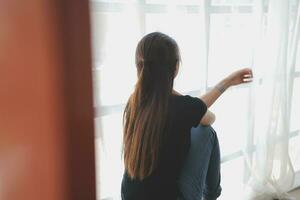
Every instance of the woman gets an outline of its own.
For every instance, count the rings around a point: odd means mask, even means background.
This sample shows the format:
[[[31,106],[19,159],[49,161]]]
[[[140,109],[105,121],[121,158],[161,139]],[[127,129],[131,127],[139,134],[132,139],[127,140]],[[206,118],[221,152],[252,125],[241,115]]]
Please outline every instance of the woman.
[[[136,51],[136,63],[138,79],[133,93],[130,97],[124,112],[124,139],[123,137],[125,171],[122,183],[122,200],[174,200],[178,199],[191,200],[209,200],[216,199],[221,193],[220,180],[220,156],[218,140],[215,131],[209,126],[215,121],[215,115],[208,109],[227,88],[234,85],[250,82],[252,77],[251,69],[244,69],[234,72],[219,83],[212,89],[200,98],[184,96],[173,90],[173,83],[179,69],[180,57],[179,49],[175,41],[164,33],[154,32],[143,37],[138,44]]]

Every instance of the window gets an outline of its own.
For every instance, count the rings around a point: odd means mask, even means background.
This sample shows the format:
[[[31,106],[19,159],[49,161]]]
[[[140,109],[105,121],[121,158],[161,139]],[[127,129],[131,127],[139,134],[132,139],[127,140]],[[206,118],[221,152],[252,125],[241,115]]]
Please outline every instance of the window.
[[[178,42],[183,60],[180,72],[175,82],[175,88],[184,94],[198,95],[211,87],[227,74],[236,69],[246,66],[251,66],[254,40],[253,35],[252,4],[254,0],[212,0],[208,8],[208,14],[203,12],[201,0],[176,1],[146,0],[91,0],[92,31],[94,62],[94,69],[93,67],[96,116],[95,120],[97,137],[96,144],[97,159],[101,164],[98,168],[97,175],[101,177],[97,179],[98,191],[102,192],[98,200],[107,198],[118,199],[123,171],[121,156],[122,132],[122,113],[125,104],[134,87],[136,76],[134,61],[135,48],[140,37],[146,33],[159,30],[170,35]],[[249,89],[247,85],[230,89],[212,108],[217,114],[217,120],[214,127],[219,134],[222,156],[223,193],[221,199],[233,199],[233,195],[238,195],[235,191],[242,191],[242,181],[244,174],[244,165],[242,147],[248,128],[249,94]],[[294,78],[294,85],[292,102],[290,151],[292,160],[296,171],[300,172],[300,150],[298,146],[300,139],[300,127],[298,121],[300,113],[299,103],[300,99],[300,49],[298,51],[296,72]],[[207,33],[202,27],[207,25],[203,19],[209,15],[209,32]],[[232,108],[232,102],[239,98],[239,104]],[[208,55],[206,55],[205,42],[208,42]],[[229,125],[231,121],[235,122],[235,126]],[[228,115],[232,118],[229,122]],[[236,176],[232,177],[233,171]],[[233,143],[231,138],[235,138]]]

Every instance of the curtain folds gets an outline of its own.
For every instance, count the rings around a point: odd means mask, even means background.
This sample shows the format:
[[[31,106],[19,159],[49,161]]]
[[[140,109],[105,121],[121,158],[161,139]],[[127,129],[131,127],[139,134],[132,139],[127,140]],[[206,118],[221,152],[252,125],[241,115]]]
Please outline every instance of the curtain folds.
[[[254,73],[256,77],[251,89],[251,95],[252,99],[250,107],[253,108],[251,118],[252,126],[247,136],[252,141],[247,141],[244,150],[247,177],[245,179],[246,191],[245,198],[251,200],[264,200],[276,198],[280,199],[284,199],[288,198],[287,191],[293,187],[295,173],[289,155],[289,142],[291,102],[293,83],[293,74],[295,70],[296,51],[297,53],[296,45],[299,38],[299,9],[291,13],[290,1],[273,0],[269,0],[268,5],[268,14],[264,14],[263,0],[256,0],[255,7],[254,17],[257,21],[257,44],[254,51],[253,64]],[[289,27],[293,27],[291,33]],[[260,27],[264,25],[264,28]]]

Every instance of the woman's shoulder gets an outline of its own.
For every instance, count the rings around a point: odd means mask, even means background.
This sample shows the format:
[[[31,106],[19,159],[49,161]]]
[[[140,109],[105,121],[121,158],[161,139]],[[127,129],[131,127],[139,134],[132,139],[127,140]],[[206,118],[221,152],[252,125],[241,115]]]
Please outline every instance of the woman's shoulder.
[[[172,107],[175,107],[180,110],[180,111],[185,110],[188,112],[190,110],[194,111],[194,110],[198,111],[202,111],[206,112],[207,108],[207,107],[203,101],[199,98],[197,97],[193,97],[189,95],[172,95],[171,100],[172,98],[171,103]]]
[[[177,112],[181,112],[184,108],[184,110],[192,106],[189,105],[198,104],[199,104],[200,99],[195,97],[193,97],[189,95],[172,95],[170,105],[171,103],[171,109],[175,109]]]
[[[172,94],[171,97],[171,99],[176,101],[179,102],[186,102],[195,101],[199,101],[200,99],[196,97],[193,97],[189,95],[182,95]]]

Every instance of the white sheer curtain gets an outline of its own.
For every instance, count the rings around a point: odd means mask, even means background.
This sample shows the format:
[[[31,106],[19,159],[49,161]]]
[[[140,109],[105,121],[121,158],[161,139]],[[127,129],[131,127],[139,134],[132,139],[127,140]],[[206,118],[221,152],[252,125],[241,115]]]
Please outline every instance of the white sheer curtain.
[[[219,80],[232,71],[247,66],[253,67],[255,78],[254,83],[228,90],[212,108],[218,117],[214,127],[218,133],[221,146],[222,162],[222,182],[223,192],[220,200],[237,199],[266,199],[283,196],[287,190],[294,186],[294,171],[300,172],[300,127],[297,120],[300,116],[300,89],[300,54],[297,50],[299,37],[299,10],[296,5],[300,0],[127,0],[91,0],[91,9],[94,67],[93,73],[94,79],[96,139],[97,165],[97,188],[99,200],[120,199],[120,185],[124,169],[121,157],[122,135],[122,114],[124,106],[133,89],[136,79],[134,60],[135,48],[139,39],[146,33],[160,31],[170,35],[178,42],[181,51],[182,63],[179,74],[175,82],[175,88],[184,94],[199,95],[211,87]],[[246,194],[243,188],[246,184]]]
[[[281,199],[289,197],[286,192],[294,186],[295,173],[293,167],[289,154],[290,124],[292,91],[295,69],[297,47],[296,45],[300,34],[299,23],[299,10],[296,6],[296,11],[292,12],[292,6],[290,6],[290,1],[274,0],[269,0],[268,5],[268,14],[264,14],[264,6],[266,5],[263,0],[256,0],[254,13],[257,24],[257,44],[253,59],[253,69],[255,73],[256,80],[252,86],[251,107],[251,122],[245,147],[245,157],[247,169],[245,182],[247,186],[247,191],[246,195],[247,199],[256,200],[264,200],[276,198]]]

